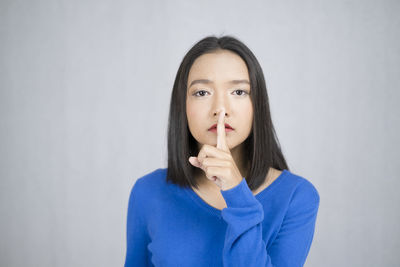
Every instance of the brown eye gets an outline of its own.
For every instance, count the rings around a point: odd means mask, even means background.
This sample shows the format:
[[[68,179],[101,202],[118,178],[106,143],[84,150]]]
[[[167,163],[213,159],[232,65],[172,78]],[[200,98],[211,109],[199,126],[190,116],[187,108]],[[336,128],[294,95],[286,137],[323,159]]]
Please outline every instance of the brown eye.
[[[233,92],[242,92],[241,94],[237,94],[240,96],[248,94],[249,93],[241,89],[238,89]]]
[[[202,90],[200,90],[196,92],[192,95],[197,96],[205,96],[203,94],[199,95],[197,94],[199,93],[203,93],[208,91]]]

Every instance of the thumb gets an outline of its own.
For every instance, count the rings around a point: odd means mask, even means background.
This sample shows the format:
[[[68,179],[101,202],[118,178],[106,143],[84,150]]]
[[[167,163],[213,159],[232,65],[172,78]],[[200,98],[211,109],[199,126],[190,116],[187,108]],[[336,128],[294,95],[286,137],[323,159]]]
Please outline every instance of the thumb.
[[[198,157],[189,157],[189,161],[193,166],[201,168],[200,167],[201,165],[197,158]]]

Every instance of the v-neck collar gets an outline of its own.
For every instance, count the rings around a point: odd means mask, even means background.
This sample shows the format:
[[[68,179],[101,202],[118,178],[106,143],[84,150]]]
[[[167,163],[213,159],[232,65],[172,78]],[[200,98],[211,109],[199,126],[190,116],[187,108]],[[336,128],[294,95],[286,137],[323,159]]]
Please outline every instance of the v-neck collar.
[[[190,187],[186,189],[184,189],[193,200],[204,210],[220,218],[222,218],[221,214],[222,210],[216,208],[210,205],[206,202]],[[283,179],[289,172],[287,169],[284,169],[278,177],[269,185],[264,189],[255,195],[254,196],[255,198],[259,200],[267,196],[268,192],[270,192],[280,184]]]

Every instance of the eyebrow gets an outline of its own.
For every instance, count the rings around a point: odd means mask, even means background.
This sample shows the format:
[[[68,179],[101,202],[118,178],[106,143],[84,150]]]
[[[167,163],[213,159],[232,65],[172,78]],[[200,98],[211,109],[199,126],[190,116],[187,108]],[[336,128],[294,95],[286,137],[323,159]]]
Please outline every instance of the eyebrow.
[[[197,80],[193,80],[189,86],[190,87],[196,84],[202,83],[203,84],[208,84],[213,83],[213,81],[206,79],[199,79]],[[227,83],[234,84],[238,84],[245,83],[250,85],[250,83],[249,81],[245,79],[240,79],[242,80],[232,80]]]

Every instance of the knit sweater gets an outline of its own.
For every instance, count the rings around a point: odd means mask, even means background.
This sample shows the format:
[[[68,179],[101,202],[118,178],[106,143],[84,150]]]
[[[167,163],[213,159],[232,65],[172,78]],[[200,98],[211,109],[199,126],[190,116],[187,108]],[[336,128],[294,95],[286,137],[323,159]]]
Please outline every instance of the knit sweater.
[[[130,192],[127,214],[127,240],[125,267],[137,266],[174,267],[210,267],[214,266],[235,267],[294,267],[303,266],[310,249],[313,238],[319,204],[319,193],[310,181],[285,169],[270,185],[254,196],[245,179],[233,188],[220,191],[228,207],[221,210],[213,207],[206,202],[190,188],[185,188],[166,181],[167,168],[160,168],[137,179]]]

